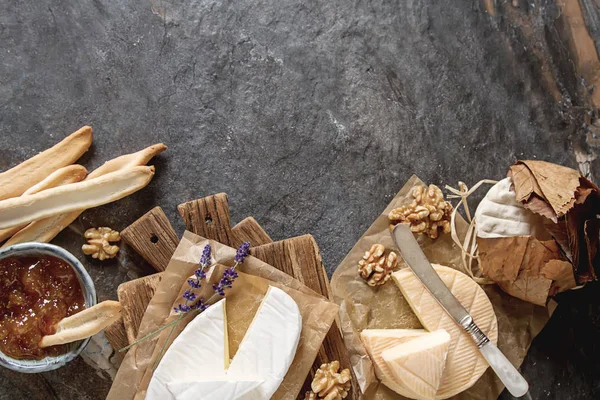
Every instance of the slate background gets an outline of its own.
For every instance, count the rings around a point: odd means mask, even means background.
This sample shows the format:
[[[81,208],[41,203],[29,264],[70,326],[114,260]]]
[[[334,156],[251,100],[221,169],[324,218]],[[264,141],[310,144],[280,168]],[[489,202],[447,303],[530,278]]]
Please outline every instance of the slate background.
[[[1,0],[0,5],[0,170],[6,169],[56,143],[67,134],[88,123],[94,127],[94,146],[81,162],[90,170],[118,155],[131,152],[161,141],[170,148],[155,160],[158,174],[147,189],[120,202],[88,211],[55,241],[71,250],[88,266],[102,300],[115,298],[119,283],[152,271],[130,250],[124,249],[119,260],[102,265],[80,255],[81,235],[87,227],[105,225],[121,230],[155,205],[161,205],[180,234],[185,229],[176,212],[176,204],[218,192],[228,192],[233,223],[252,214],[275,240],[307,233],[315,235],[330,273],[412,173],[439,186],[503,177],[509,165],[518,159],[542,159],[577,168],[576,152],[589,158],[592,178],[598,167],[595,148],[586,141],[584,85],[560,42],[559,10],[554,2],[522,3],[518,9],[499,2],[496,17],[487,14],[483,3],[465,0],[443,1],[336,0],[301,2],[285,0],[199,0],[163,1],[133,0],[35,1]],[[561,296],[556,314],[534,343],[522,369],[535,399],[584,399],[600,397],[600,352],[596,339],[600,333],[600,285],[592,284]],[[33,376],[0,370],[0,399],[103,399],[111,384],[79,359],[61,370]],[[540,80],[545,60],[549,60],[560,90],[558,103]],[[582,1],[594,35],[599,8],[591,1]]]

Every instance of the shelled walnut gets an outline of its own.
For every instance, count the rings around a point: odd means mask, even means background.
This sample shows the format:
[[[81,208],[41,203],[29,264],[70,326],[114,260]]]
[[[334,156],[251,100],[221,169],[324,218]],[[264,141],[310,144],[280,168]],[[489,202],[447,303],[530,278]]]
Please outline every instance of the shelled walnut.
[[[425,234],[432,239],[436,239],[439,235],[440,230],[444,233],[449,233],[451,229],[450,221],[453,208],[451,204],[444,200],[443,194],[437,186],[431,184],[429,187],[417,186],[412,191],[413,200],[411,204],[394,209],[390,212],[389,216],[392,226],[401,223],[410,225],[412,232]]]
[[[391,274],[398,264],[398,257],[396,253],[391,250],[386,257],[384,246],[380,244],[374,244],[364,255],[362,259],[358,263],[358,270],[361,277],[367,281],[368,285],[373,286],[377,286],[382,285],[390,279]]]
[[[93,256],[91,257],[102,261],[106,259],[113,258],[118,254],[119,247],[115,245],[111,245],[111,242],[120,242],[120,233],[108,227],[101,227],[99,228],[91,228],[86,231],[84,235],[87,240],[88,238],[88,243],[82,246],[82,250],[84,254]]]
[[[311,386],[312,390],[319,397],[314,397],[316,398],[328,400],[340,400],[346,398],[350,389],[351,383],[350,384],[351,375],[349,369],[345,369],[339,372],[340,365],[339,361],[334,361],[327,364],[322,364],[316,372]]]

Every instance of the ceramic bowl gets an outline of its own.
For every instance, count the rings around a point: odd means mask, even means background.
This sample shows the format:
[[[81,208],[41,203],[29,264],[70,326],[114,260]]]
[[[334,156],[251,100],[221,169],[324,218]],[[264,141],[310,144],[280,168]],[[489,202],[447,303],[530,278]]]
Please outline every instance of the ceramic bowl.
[[[51,244],[30,242],[11,246],[4,249],[0,250],[0,260],[13,256],[53,256],[62,260],[72,267],[75,271],[80,283],[86,307],[88,308],[95,305],[97,301],[95,288],[92,280],[88,273],[76,257],[67,251],[57,246]],[[21,360],[12,358],[0,352],[0,366],[19,372],[28,373],[36,373],[54,370],[63,366],[78,356],[88,343],[90,339],[87,339],[69,344],[67,344],[67,352],[55,357],[49,357],[39,360]]]

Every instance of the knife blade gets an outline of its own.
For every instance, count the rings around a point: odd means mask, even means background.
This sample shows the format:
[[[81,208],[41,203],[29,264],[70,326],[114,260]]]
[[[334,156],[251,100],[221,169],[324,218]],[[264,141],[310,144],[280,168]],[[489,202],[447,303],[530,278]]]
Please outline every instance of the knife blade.
[[[417,277],[445,311],[454,319],[456,323],[464,329],[474,341],[484,357],[512,395],[516,397],[524,396],[528,391],[528,383],[511,363],[477,326],[469,313],[456,298],[444,283],[436,272],[423,252],[408,225],[399,224],[394,227],[392,234],[393,239],[403,259]]]

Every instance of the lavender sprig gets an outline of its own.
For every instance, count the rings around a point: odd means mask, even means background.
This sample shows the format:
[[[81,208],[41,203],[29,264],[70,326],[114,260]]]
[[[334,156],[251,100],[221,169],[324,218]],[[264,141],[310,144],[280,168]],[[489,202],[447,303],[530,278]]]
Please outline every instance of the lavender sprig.
[[[200,262],[200,268],[196,270],[193,277],[187,281],[191,289],[187,289],[182,296],[186,301],[174,308],[175,312],[179,315],[175,320],[118,351],[122,352],[156,335],[170,327],[171,329],[167,338],[167,343],[174,330],[176,325],[184,318],[187,313],[192,312],[199,314],[207,309],[217,297],[225,295],[225,290],[231,288],[238,275],[236,268],[243,263],[249,252],[250,242],[245,242],[236,250],[236,255],[234,259],[235,263],[232,267],[226,269],[218,284],[214,284],[213,288],[215,292],[206,302],[204,298],[198,298],[192,289],[197,289],[201,287],[200,281],[206,278],[205,269],[210,266],[211,256],[211,248],[209,244],[205,246]],[[167,345],[164,345],[159,354],[152,368],[155,369],[161,359]]]
[[[238,249],[236,252],[236,256],[235,256],[234,260],[236,264],[234,267],[244,262],[245,259],[248,255],[250,247],[250,242],[244,242]]]
[[[204,248],[199,264],[200,264],[200,268],[196,269],[194,273],[194,277],[187,280],[187,282],[191,289],[185,291],[182,297],[186,300],[184,305],[180,304],[173,309],[177,313],[186,313],[197,307],[193,303],[197,297],[195,293],[193,293],[193,289],[199,289],[201,286],[201,281],[206,278],[206,274],[204,270],[208,267],[211,259],[211,247],[208,243]]]
[[[200,265],[203,266],[207,266],[210,264],[211,258],[211,247],[210,245],[206,245],[203,250],[202,257],[201,255],[200,261]]]

